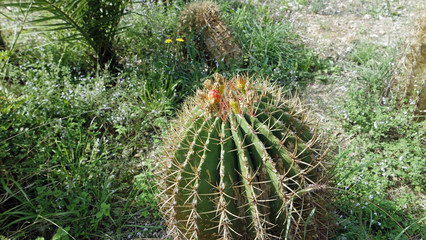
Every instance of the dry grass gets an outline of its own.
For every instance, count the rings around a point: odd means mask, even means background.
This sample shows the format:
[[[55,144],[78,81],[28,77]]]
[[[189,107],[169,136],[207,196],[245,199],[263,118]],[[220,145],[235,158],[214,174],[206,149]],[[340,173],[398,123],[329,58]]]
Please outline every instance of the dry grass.
[[[392,90],[400,95],[401,100],[417,106],[415,113],[417,115],[424,115],[426,112],[426,9],[421,9],[416,22],[412,28],[411,32],[408,36],[405,45],[405,50],[398,64],[399,69],[401,69],[400,73],[394,76]]]

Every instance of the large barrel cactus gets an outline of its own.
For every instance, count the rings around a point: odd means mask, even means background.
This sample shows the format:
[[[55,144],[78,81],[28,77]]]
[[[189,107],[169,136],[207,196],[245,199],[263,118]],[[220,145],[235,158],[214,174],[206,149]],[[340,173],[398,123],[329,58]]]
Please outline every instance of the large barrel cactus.
[[[170,235],[178,239],[327,239],[326,209],[324,200],[324,168],[321,163],[325,153],[321,139],[312,124],[308,111],[294,98],[289,99],[280,88],[263,80],[237,76],[228,81],[217,74],[213,82],[209,80],[204,84],[204,89],[198,91],[195,97],[187,100],[184,108],[168,133],[164,143],[165,147],[157,157],[161,205],[162,211],[166,219]]]

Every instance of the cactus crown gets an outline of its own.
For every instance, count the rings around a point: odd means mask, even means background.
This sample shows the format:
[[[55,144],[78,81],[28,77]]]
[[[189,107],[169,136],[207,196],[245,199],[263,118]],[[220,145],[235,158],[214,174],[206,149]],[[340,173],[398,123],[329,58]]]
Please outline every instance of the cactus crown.
[[[320,138],[310,122],[312,119],[296,98],[288,99],[280,88],[261,79],[251,79],[247,77],[237,76],[228,81],[220,75],[215,75],[214,81],[206,80],[203,90],[199,90],[194,98],[189,99],[175,124],[171,129],[162,154],[157,158],[161,204],[161,208],[166,219],[170,234],[177,239],[219,239],[271,239],[288,237],[290,239],[313,239],[326,238],[323,234],[327,226],[321,223],[327,213],[322,198],[323,193],[318,192],[324,182],[321,159],[324,155]]]

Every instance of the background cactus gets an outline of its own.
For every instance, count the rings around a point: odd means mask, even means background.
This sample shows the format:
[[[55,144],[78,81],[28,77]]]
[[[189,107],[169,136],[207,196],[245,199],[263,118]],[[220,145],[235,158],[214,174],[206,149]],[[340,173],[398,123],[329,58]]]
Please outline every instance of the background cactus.
[[[327,239],[327,212],[323,198],[327,193],[320,191],[325,181],[322,160],[325,154],[321,138],[312,126],[312,119],[308,111],[302,108],[300,103],[296,98],[288,99],[280,88],[263,80],[236,76],[229,81],[216,74],[214,81],[206,80],[204,90],[199,90],[196,96],[188,100],[178,119],[174,124],[167,138],[163,152],[157,158],[159,182],[161,190],[161,208],[166,219],[170,234],[177,239],[212,239],[212,237],[223,239],[285,239]]]
[[[405,47],[403,54],[399,61],[398,66],[399,72],[393,76],[392,82],[390,87],[396,92],[403,93],[399,95],[401,103],[405,101],[412,105],[417,105],[414,114],[417,116],[418,120],[424,120],[426,115],[426,14],[424,10],[419,12],[416,22],[411,27],[412,29],[406,40]]]
[[[180,17],[181,31],[180,35],[184,35],[188,37],[192,35],[195,37],[200,51],[205,51],[205,54],[212,59],[220,62],[222,61],[228,65],[233,62],[238,61],[241,57],[241,49],[237,44],[229,29],[220,19],[218,5],[210,1],[202,1],[188,4],[182,11]]]

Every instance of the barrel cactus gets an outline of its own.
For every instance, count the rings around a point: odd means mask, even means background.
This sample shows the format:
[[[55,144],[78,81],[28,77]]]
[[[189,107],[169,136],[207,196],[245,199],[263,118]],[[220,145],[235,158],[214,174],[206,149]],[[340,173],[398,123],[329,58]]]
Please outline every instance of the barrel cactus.
[[[190,39],[192,34],[198,44],[197,48],[202,51],[210,58],[219,62],[223,62],[228,65],[241,59],[241,49],[238,45],[229,27],[220,19],[219,8],[217,4],[211,1],[200,1],[198,2],[194,2],[189,4],[183,9],[179,18],[180,26],[180,31],[179,35],[183,35]]]
[[[424,120],[426,117],[426,10],[424,9],[419,11],[416,21],[413,23],[405,41],[406,45],[402,55],[397,64],[398,71],[392,77],[392,82],[389,89],[385,91],[391,90],[392,91],[387,93],[396,92],[400,102],[406,102],[415,106],[414,112],[417,120]]]
[[[294,98],[287,98],[284,90],[264,80],[238,76],[228,80],[217,74],[213,81],[209,80],[205,82],[204,89],[197,92],[196,96],[187,100],[183,109],[167,134],[165,146],[157,156],[157,167],[159,180],[161,209],[166,221],[170,235],[178,239],[327,239],[327,209],[323,198],[327,193],[323,191],[325,184],[323,161],[325,155],[324,144],[313,125],[308,111]]]

